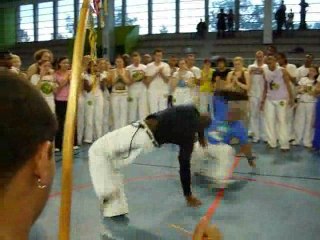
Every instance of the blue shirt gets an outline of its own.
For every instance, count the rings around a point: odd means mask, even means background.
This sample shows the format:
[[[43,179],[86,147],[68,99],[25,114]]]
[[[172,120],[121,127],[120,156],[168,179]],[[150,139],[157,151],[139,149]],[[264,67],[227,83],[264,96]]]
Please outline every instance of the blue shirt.
[[[218,120],[212,120],[212,121],[211,125],[207,128],[205,132],[207,137],[210,144],[217,144],[221,143],[230,144],[231,139],[234,138],[238,138],[240,142],[241,145],[248,143],[248,137],[247,130],[244,125],[242,121],[235,121],[231,122]]]

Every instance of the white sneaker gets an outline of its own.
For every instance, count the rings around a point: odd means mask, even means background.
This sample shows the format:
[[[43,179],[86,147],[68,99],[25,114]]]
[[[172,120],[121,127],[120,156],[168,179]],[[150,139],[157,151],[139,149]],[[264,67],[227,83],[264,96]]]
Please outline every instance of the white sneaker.
[[[79,146],[73,146],[73,150],[78,150],[79,148]]]

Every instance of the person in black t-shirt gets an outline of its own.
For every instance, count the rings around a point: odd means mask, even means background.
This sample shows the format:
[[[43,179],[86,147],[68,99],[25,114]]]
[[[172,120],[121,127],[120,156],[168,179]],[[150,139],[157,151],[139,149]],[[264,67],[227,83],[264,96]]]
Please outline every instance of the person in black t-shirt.
[[[180,105],[149,115],[145,120],[137,122],[109,133],[96,141],[89,150],[89,168],[93,184],[95,191],[102,203],[103,213],[104,217],[111,217],[126,214],[128,213],[128,206],[125,195],[123,185],[123,176],[119,173],[118,169],[133,162],[139,155],[149,152],[166,143],[176,144],[180,147],[179,154],[180,174],[180,178],[185,198],[188,205],[194,207],[201,205],[200,200],[193,196],[191,190],[190,160],[197,134],[199,143],[203,147],[207,147],[207,142],[204,136],[204,129],[210,125],[211,121],[211,117],[206,113],[200,114],[194,105]]]
[[[215,70],[212,77],[212,81],[215,86],[215,90],[219,90],[225,87],[223,86],[225,85],[227,76],[230,71],[231,70],[227,68],[227,62],[226,58],[222,57],[219,57],[216,61],[217,68]]]

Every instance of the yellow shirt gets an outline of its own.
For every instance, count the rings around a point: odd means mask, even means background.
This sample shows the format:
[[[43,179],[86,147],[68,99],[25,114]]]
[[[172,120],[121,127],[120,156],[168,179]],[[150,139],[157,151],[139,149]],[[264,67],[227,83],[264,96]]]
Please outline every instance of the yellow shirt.
[[[208,72],[206,74],[202,69],[201,72],[201,79],[200,88],[200,92],[213,92],[214,88],[213,84],[212,83],[212,76],[214,72],[214,69],[210,68]]]

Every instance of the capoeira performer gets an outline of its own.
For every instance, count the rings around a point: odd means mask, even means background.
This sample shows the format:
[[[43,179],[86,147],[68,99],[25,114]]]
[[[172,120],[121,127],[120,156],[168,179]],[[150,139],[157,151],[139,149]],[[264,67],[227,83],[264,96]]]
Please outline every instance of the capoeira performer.
[[[255,57],[256,60],[254,64],[248,66],[248,70],[251,80],[251,86],[249,91],[250,113],[250,120],[249,129],[251,130],[253,138],[252,142],[256,143],[260,141],[260,139],[265,140],[265,128],[263,114],[260,110],[260,105],[262,98],[264,87],[265,82],[264,77],[264,69],[268,67],[264,62],[264,53],[261,51],[257,51]]]
[[[200,114],[194,106],[190,105],[184,105],[166,109],[166,110],[150,115],[146,119],[111,132],[94,142],[89,151],[89,168],[95,192],[102,203],[104,217],[111,217],[126,214],[128,213],[128,205],[124,191],[123,176],[119,173],[120,168],[131,163],[140,155],[151,151],[165,143],[177,144],[179,147],[180,178],[185,198],[188,205],[194,207],[201,205],[201,202],[192,194],[191,189],[190,159],[193,149],[196,134],[197,134],[199,143],[204,148],[207,144],[204,135],[204,129],[210,125],[211,121],[210,116],[204,113]]]
[[[132,84],[129,87],[129,112],[128,116],[129,122],[132,122],[141,119],[145,118],[148,114],[147,92],[147,88],[145,84],[145,72],[146,66],[141,63],[141,58],[139,52],[135,52],[131,54],[132,64],[125,68],[129,71]]]
[[[207,168],[203,175],[213,179],[215,183],[215,188],[224,188],[235,181],[228,179],[229,170],[232,166],[236,155],[234,148],[230,144],[231,140],[235,138],[239,139],[240,145],[240,152],[244,154],[246,157],[250,166],[254,168],[256,167],[255,158],[252,154],[252,150],[251,145],[248,141],[248,137],[247,130],[241,120],[240,121],[241,116],[239,113],[238,109],[234,109],[222,102],[215,103],[217,109],[215,117],[208,129],[205,130],[208,141],[208,148],[200,148],[198,143],[195,144],[194,150],[192,156],[192,168],[195,173],[201,173],[203,162],[206,159],[215,161],[216,163],[214,168]]]
[[[178,71],[174,73],[170,82],[171,92],[172,90],[173,101],[173,105],[175,105],[192,104],[193,102],[192,92],[195,85],[194,80],[194,76],[192,72],[188,70],[185,59],[180,59],[178,63],[179,67]]]

